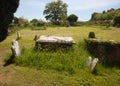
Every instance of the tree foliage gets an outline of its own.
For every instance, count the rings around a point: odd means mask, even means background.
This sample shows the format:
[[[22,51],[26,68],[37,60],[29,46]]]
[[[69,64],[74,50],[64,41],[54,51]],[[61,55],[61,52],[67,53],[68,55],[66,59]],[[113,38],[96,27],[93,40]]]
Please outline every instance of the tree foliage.
[[[67,9],[68,5],[60,0],[55,1],[57,2],[54,1],[47,4],[46,3],[45,10],[44,9],[43,13],[45,16],[46,20],[50,20],[51,22],[55,24],[59,24],[59,23],[60,20],[64,20],[67,16]]]
[[[7,37],[8,33],[8,29],[9,25],[12,21],[14,17],[14,15],[13,15],[18,7],[19,3],[19,0],[0,0],[0,43],[2,41]]]
[[[100,21],[109,20],[113,20],[116,14],[120,13],[120,9],[116,9],[116,10],[112,8],[109,10],[106,11],[108,12],[103,11],[102,13],[98,13],[94,12],[91,17],[91,21]]]
[[[24,17],[20,17],[19,19],[18,17],[18,25],[21,26],[25,27],[29,25],[29,21],[25,18]]]
[[[33,19],[29,22],[34,26],[45,26],[45,22],[43,20]]]
[[[19,23],[19,19],[16,17],[14,17],[11,24],[9,24],[8,30],[8,34],[14,33],[18,28]]]
[[[33,19],[29,22],[34,26],[36,26],[38,22],[38,20],[37,19]]]
[[[14,17],[13,22],[14,24],[18,24],[19,23],[19,19],[16,17]]]
[[[120,9],[115,9],[111,8],[110,10],[104,11],[102,13],[98,13],[94,12],[91,17],[90,21],[94,22],[101,25],[114,25],[115,26],[120,24],[116,21],[119,21],[119,18],[117,14],[120,14]],[[113,21],[113,22],[112,23],[112,21]]]
[[[68,16],[67,20],[69,21],[70,25],[75,25],[76,21],[77,23],[78,17],[74,14],[72,14]]]
[[[119,14],[115,16],[113,22],[114,24],[112,25],[119,27],[120,27],[120,14]]]

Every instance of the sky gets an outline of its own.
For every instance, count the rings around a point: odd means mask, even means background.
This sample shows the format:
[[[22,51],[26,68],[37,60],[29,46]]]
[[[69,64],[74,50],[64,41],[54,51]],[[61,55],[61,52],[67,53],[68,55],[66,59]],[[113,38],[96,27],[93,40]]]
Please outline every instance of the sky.
[[[73,14],[77,15],[78,16],[78,20],[81,21],[87,21],[91,18],[91,14],[95,12],[103,12],[104,10],[106,11],[112,8],[116,9],[120,8],[120,0],[61,0],[68,5],[67,11],[69,12],[67,13],[68,15]],[[54,1],[58,1],[56,0],[20,0],[20,4],[15,14],[16,17],[22,17],[27,19],[30,20],[35,19],[33,18],[45,20],[45,15],[43,15],[43,12],[45,9],[46,4],[51,2]]]

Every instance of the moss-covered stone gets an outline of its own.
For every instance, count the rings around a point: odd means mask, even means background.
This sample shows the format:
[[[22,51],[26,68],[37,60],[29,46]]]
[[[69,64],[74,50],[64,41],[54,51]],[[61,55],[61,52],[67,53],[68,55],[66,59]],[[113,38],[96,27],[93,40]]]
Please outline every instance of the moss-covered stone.
[[[99,39],[85,39],[86,45],[87,43],[87,48],[90,53],[96,57],[99,58],[102,63],[112,64],[116,64],[120,65],[120,42],[117,42],[113,40],[109,40]]]

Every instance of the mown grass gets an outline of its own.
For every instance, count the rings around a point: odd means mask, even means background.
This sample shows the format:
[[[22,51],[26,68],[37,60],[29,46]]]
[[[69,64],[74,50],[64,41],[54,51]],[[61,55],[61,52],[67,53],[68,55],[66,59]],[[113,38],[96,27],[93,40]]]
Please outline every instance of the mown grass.
[[[97,38],[120,41],[120,29],[111,27],[111,29],[109,30],[102,29],[101,27],[95,26],[91,27],[85,26],[81,27],[56,27],[52,28],[50,27],[45,30],[35,31],[37,30],[32,30],[28,28],[20,30],[21,35],[21,39],[19,40],[18,40],[20,45],[21,51],[22,54],[17,58],[15,59],[16,63],[15,64],[17,65],[10,65],[6,67],[1,67],[2,64],[3,66],[3,62],[1,63],[0,61],[0,67],[1,71],[0,76],[0,85],[3,86],[119,86],[120,84],[120,69],[116,67],[106,67],[102,65],[101,64],[101,63],[98,64],[96,70],[97,70],[97,74],[92,74],[86,67],[86,60],[90,54],[86,50],[84,44],[85,46],[83,39],[88,37],[88,33],[91,31],[95,32]],[[34,43],[33,38],[34,40],[35,35],[39,36],[42,35],[49,35],[66,36],[70,36],[74,38],[77,44],[74,47],[74,51],[62,52],[61,51],[55,52],[37,52],[33,51]],[[15,34],[10,35],[6,40],[0,43],[0,60],[2,61],[4,60],[6,55],[9,53],[11,54],[10,48],[11,46],[11,41],[17,37],[15,32]],[[8,57],[6,60],[9,59]]]

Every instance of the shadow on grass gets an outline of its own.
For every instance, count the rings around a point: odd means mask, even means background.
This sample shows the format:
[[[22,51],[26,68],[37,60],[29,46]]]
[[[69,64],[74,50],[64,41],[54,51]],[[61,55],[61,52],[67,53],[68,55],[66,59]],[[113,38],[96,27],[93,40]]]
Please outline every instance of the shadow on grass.
[[[107,68],[114,68],[115,67],[120,69],[120,61],[119,63],[117,62],[115,63],[104,63],[103,66]]]
[[[13,55],[11,55],[9,59],[5,61],[5,64],[3,65],[4,67],[9,66],[9,65],[14,63],[14,60],[15,56]]]

